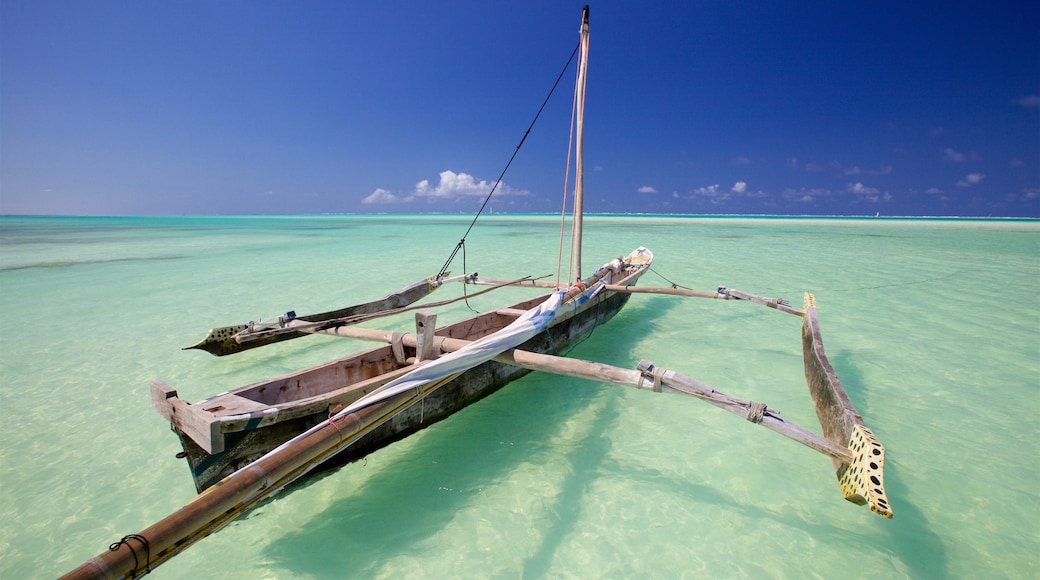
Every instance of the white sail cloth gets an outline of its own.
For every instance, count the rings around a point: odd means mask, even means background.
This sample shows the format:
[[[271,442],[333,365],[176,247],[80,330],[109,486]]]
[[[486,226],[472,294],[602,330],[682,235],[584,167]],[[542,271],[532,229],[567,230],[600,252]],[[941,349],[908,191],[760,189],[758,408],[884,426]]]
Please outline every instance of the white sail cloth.
[[[504,351],[517,347],[544,330],[554,318],[562,302],[565,291],[555,291],[541,305],[528,311],[501,330],[477,340],[454,352],[441,357],[412,371],[360,398],[339,412],[334,416],[343,416],[406,391],[420,387],[428,382],[438,380],[466,370],[488,361]]]
[[[554,319],[564,299],[565,291],[555,291],[538,307],[529,310],[503,329],[473,342],[458,350],[434,360],[388,383],[357,400],[334,415],[330,416],[330,421],[320,423],[278,447],[275,452],[328,425],[332,420],[349,414],[412,389],[420,388],[425,384],[467,370],[492,359],[500,353],[518,346],[544,330]]]

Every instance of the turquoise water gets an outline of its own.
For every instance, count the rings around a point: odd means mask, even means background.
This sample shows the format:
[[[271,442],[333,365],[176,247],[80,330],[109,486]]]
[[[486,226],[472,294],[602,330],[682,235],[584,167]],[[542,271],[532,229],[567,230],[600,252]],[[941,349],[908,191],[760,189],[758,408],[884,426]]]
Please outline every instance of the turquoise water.
[[[658,256],[642,284],[713,289],[720,285],[801,303],[803,290],[815,292],[827,351],[854,404],[888,449],[887,490],[896,518],[888,521],[842,499],[828,458],[696,400],[534,373],[449,419],[347,467],[310,479],[156,569],[155,578],[224,578],[431,577],[1032,578],[1040,571],[1040,221],[790,219],[592,216],[586,220],[586,270],[644,244]],[[470,215],[149,218],[1,218],[0,226],[0,578],[53,578],[173,511],[195,495],[175,437],[149,404],[148,381],[162,378],[190,401],[359,349],[357,342],[316,336],[223,358],[181,349],[213,326],[255,320],[287,311],[318,312],[373,298],[438,271],[470,221]],[[801,369],[799,318],[747,303],[635,295],[625,310],[570,354],[630,368],[644,358],[741,397],[766,402],[788,419],[819,431]],[[558,217],[493,215],[481,219],[466,243],[466,269],[492,278],[555,273]],[[529,293],[512,289],[470,301],[480,311]],[[367,325],[406,329],[407,317]],[[445,299],[462,291],[448,285],[430,298]],[[443,320],[469,312],[462,304],[441,315]]]

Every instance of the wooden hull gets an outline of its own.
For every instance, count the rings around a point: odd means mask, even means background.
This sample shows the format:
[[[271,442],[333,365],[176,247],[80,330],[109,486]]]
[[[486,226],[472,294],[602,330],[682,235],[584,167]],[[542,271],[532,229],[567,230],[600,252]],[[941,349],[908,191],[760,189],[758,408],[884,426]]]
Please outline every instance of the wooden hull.
[[[345,406],[384,383],[413,368],[415,350],[414,346],[384,345],[274,379],[254,384],[190,405],[176,397],[176,391],[160,383],[153,384],[153,406],[171,421],[171,428],[178,436],[199,493],[320,422],[326,421],[339,404]],[[530,370],[492,360],[467,370],[417,403],[388,419],[321,467],[332,467],[352,461],[430,425],[491,394]],[[548,329],[517,347],[527,351],[556,354],[590,334],[600,324],[610,319],[629,301],[629,293],[605,291],[579,306],[564,306]],[[547,297],[543,295],[437,329],[435,336],[471,341],[493,333],[513,322],[518,313],[539,305]],[[646,267],[626,269],[611,282],[620,285],[634,285]]]

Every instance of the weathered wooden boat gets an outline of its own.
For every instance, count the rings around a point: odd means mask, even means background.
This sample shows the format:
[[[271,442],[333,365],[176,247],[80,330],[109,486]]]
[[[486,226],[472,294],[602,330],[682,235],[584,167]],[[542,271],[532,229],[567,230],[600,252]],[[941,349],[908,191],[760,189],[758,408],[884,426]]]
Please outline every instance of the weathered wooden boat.
[[[242,345],[312,332],[383,341],[387,344],[279,377],[226,392],[191,405],[180,399],[174,389],[160,382],[152,383],[152,402],[157,411],[169,420],[180,439],[199,493],[311,427],[328,419],[334,409],[348,406],[378,388],[446,352],[445,339],[474,341],[501,331],[520,316],[546,301],[549,295],[543,295],[435,329],[435,313],[419,310],[415,339],[401,333],[350,328],[339,319],[317,323],[282,321],[281,334],[249,329],[247,324],[235,335]],[[588,291],[576,294],[544,331],[518,345],[520,349],[541,353],[559,353],[614,316],[631,297],[628,292],[604,289],[605,284],[623,288],[633,285],[652,263],[653,253],[641,247],[625,257],[610,262],[581,283]],[[527,372],[524,368],[491,360],[465,370],[415,406],[406,409],[371,431],[336,458],[339,463],[355,459],[431,424],[488,395]],[[222,337],[217,345],[225,353],[230,347]],[[469,284],[482,282],[474,275],[463,278]],[[435,279],[417,285],[436,286],[440,283]],[[211,331],[210,336],[224,336]]]
[[[291,312],[267,321],[216,328],[193,347],[221,356],[255,347],[318,333],[374,341],[378,346],[316,366],[220,394],[194,404],[181,400],[174,388],[157,381],[151,387],[152,403],[179,437],[199,495],[180,509],[136,534],[128,535],[66,575],[70,578],[135,577],[166,561],[316,468],[354,459],[448,416],[533,370],[585,378],[657,392],[691,395],[798,442],[831,458],[844,498],[885,517],[893,517],[883,485],[885,450],[856,410],[827,359],[820,334],[815,298],[807,292],[802,309],[785,301],[722,287],[707,291],[636,286],[641,276],[650,268],[655,256],[643,247],[606,263],[587,278],[581,276],[582,199],[582,120],[589,26],[587,6],[582,19],[575,107],[577,136],[572,252],[573,282],[544,282],[527,278],[509,281],[483,279],[472,273],[450,278],[446,269],[465,241],[465,235],[439,273],[372,302],[325,313],[298,317]],[[743,301],[760,304],[800,318],[805,377],[823,430],[823,436],[785,420],[767,404],[736,398],[690,377],[642,361],[634,370],[556,355],[614,316],[636,292]],[[523,286],[551,289],[549,293],[439,327],[433,308],[446,303],[419,303],[436,288],[451,282],[504,286]],[[357,322],[416,309],[415,333],[383,331],[355,326]]]

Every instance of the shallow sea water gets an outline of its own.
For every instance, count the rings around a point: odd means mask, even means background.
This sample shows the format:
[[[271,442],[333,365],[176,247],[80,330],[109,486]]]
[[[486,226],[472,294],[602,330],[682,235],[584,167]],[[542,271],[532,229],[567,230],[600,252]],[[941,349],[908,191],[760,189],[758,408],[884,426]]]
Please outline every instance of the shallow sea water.
[[[530,375],[442,422],[343,468],[313,476],[155,570],[155,578],[371,578],[520,577],[919,578],[1038,577],[1040,560],[1040,221],[589,216],[586,220],[586,270],[644,244],[658,257],[640,285],[726,286],[801,304],[804,290],[816,293],[826,350],[853,403],[887,448],[886,485],[896,518],[888,521],[843,500],[828,458],[696,400],[541,374]],[[373,298],[437,272],[469,223],[470,215],[115,218],[0,218],[0,578],[56,577],[173,511],[196,495],[176,438],[149,405],[148,381],[162,378],[190,401],[358,350],[359,342],[315,336],[223,358],[181,349],[212,327],[268,317],[287,311],[318,312]],[[624,310],[569,354],[633,369],[644,358],[740,397],[765,402],[788,419],[819,432],[802,372],[798,318],[750,303],[635,295]],[[546,216],[493,215],[481,219],[467,240],[465,269],[492,277],[555,274],[560,220]],[[529,295],[530,290],[508,289],[469,301],[480,311]],[[367,325],[407,329],[411,322],[404,316]],[[461,304],[441,314],[442,322],[468,314]],[[431,298],[458,296],[461,287],[448,285]],[[462,254],[451,269],[462,273]]]

